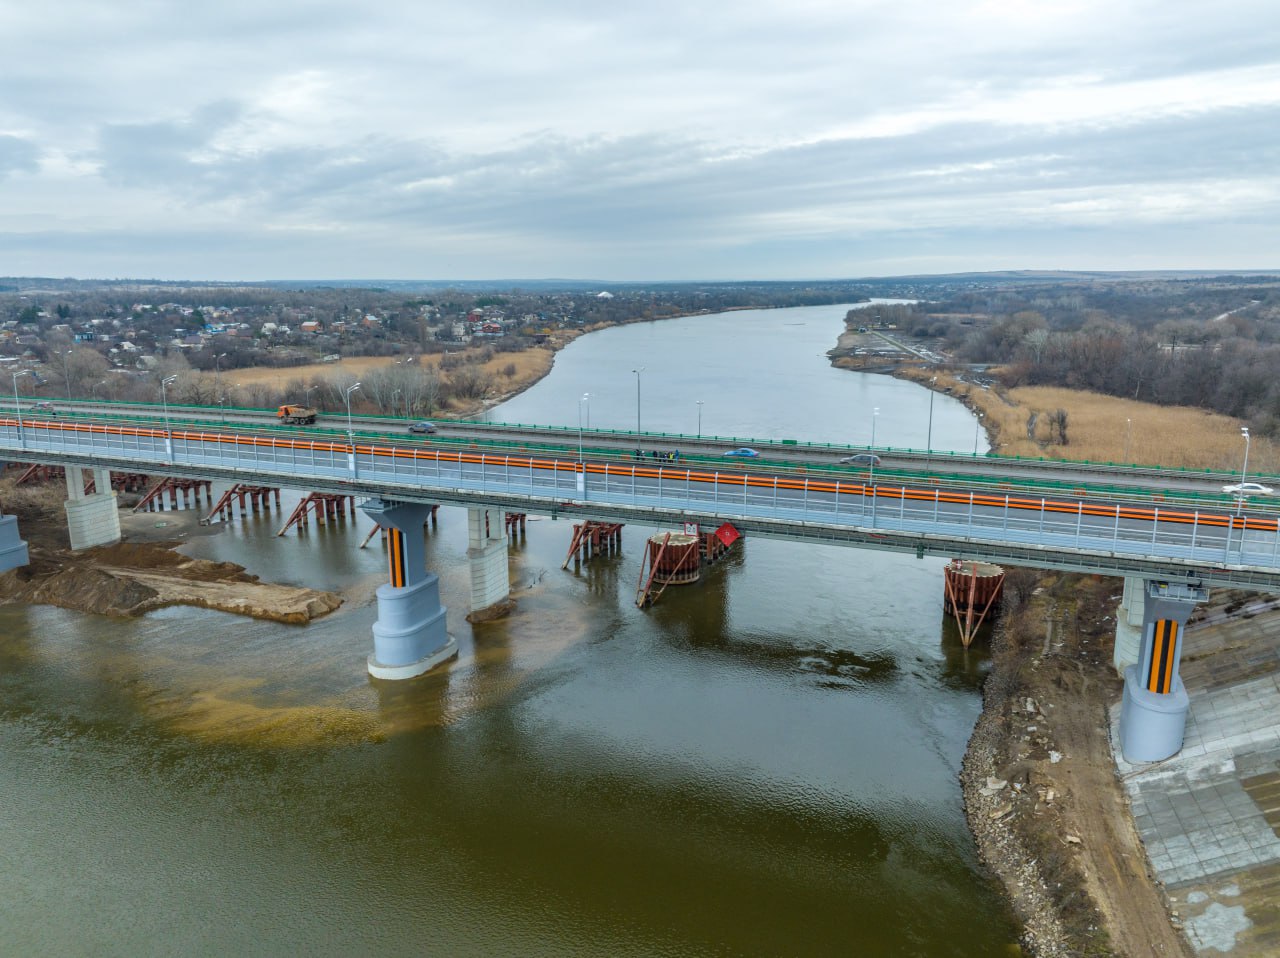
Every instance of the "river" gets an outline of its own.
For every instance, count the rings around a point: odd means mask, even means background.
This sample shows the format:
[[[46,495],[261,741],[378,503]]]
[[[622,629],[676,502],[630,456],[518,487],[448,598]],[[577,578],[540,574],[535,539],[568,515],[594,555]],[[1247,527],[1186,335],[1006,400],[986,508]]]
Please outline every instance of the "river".
[[[188,555],[242,563],[262,578],[342,591],[344,608],[306,627],[281,626],[204,610],[171,609],[124,621],[44,607],[0,607],[0,921],[7,954],[80,955],[964,956],[1005,954],[1018,933],[998,893],[981,871],[963,817],[957,775],[988,661],[980,645],[965,652],[942,618],[941,560],[754,539],[695,586],[670,590],[644,613],[633,604],[645,527],[626,527],[622,555],[560,571],[572,525],[535,517],[511,547],[515,614],[495,624],[467,625],[466,515],[444,508],[427,544],[461,654],[450,667],[409,683],[374,683],[363,670],[386,560],[377,540],[360,550],[367,519],[276,539],[280,515],[233,520],[220,534],[187,543]],[[707,435],[869,443],[874,422],[878,444],[971,451],[975,422],[960,404],[899,380],[832,369],[826,362],[847,306],[714,314],[607,329],[573,341],[538,385],[489,413],[493,420],[634,427],[638,370],[642,427]]]

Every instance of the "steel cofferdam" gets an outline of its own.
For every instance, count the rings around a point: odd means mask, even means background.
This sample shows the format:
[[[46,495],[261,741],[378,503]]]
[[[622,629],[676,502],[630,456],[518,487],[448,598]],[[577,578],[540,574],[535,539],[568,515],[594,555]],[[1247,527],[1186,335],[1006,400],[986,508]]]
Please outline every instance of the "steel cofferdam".
[[[7,459],[288,487],[416,502],[498,507],[506,510],[660,524],[729,522],[751,534],[802,541],[993,561],[1009,564],[1280,592],[1280,520],[1273,516],[1237,515],[1224,509],[1151,505],[1059,495],[1043,496],[905,483],[803,476],[744,465],[581,461],[569,455],[511,455],[385,442],[354,442],[258,436],[229,430],[173,429],[68,421],[0,419],[0,453]]]

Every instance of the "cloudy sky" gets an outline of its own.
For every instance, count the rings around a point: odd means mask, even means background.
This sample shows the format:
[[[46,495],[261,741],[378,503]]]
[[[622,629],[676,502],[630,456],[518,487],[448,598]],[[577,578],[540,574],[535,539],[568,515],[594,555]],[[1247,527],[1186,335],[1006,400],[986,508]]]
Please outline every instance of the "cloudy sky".
[[[0,1],[0,275],[190,279],[489,278],[704,279],[835,278],[1018,268],[1280,268],[1280,5],[1273,0],[986,0],[654,0],[626,5],[584,0],[383,0],[370,4],[324,0],[50,0],[45,4]]]

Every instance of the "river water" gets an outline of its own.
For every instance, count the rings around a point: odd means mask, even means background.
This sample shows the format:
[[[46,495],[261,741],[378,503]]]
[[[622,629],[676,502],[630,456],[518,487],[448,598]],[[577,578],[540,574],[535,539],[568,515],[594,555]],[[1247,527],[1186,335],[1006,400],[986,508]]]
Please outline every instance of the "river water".
[[[622,555],[561,571],[571,523],[535,518],[510,550],[516,613],[502,622],[468,626],[465,513],[443,508],[427,548],[462,653],[448,668],[410,683],[374,683],[363,670],[386,560],[377,540],[361,551],[367,519],[275,538],[279,515],[234,520],[218,535],[188,542],[188,555],[240,562],[266,579],[340,590],[348,601],[338,612],[306,627],[287,627],[204,610],[169,609],[129,622],[41,607],[0,607],[0,926],[9,955],[102,955],[987,956],[1006,953],[1017,932],[996,891],[981,872],[963,819],[957,775],[987,663],[982,648],[965,651],[943,622],[940,560],[754,539],[695,586],[670,590],[647,612],[633,606],[643,539],[658,530],[627,526]],[[552,374],[489,418],[619,428],[635,426],[637,374],[643,428],[690,433],[710,434],[858,443],[907,446],[972,450],[973,418],[952,400],[930,394],[906,382],[830,369],[824,354],[841,330],[845,306],[726,313],[608,329],[579,339],[559,354]]]

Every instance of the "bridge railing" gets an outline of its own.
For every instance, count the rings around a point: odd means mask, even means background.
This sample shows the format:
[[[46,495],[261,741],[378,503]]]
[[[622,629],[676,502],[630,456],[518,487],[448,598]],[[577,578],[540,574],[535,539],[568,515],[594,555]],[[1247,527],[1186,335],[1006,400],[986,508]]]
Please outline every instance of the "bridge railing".
[[[592,428],[584,434],[630,441],[642,447],[645,442],[680,443],[716,443],[778,451],[829,451],[836,456],[868,452],[916,461],[996,464],[1002,466],[1041,466],[1104,474],[1118,469],[1140,473],[1155,480],[1202,479],[1227,483],[1240,477],[1240,471],[1120,463],[1116,462],[1000,455],[949,450],[927,450],[883,444],[857,445],[790,439],[768,439],[659,431],[635,432],[627,429]],[[443,424],[465,428],[536,432],[575,446],[579,427],[531,423],[494,422],[482,419],[436,419]],[[194,428],[208,425],[208,416],[245,414],[273,417],[276,410],[251,407],[225,407],[169,403],[167,409],[171,425],[189,425]],[[116,409],[126,419],[131,410],[151,420],[163,415],[164,409],[160,403],[124,403],[102,400],[74,400],[70,405],[94,407],[100,416]],[[346,435],[346,413],[325,413],[329,421],[309,427],[255,424],[254,429],[280,430],[291,435]],[[360,430],[397,422],[411,422],[403,417],[352,414],[352,426]],[[1280,476],[1253,471],[1250,477],[1270,485],[1280,484]],[[69,410],[54,400],[61,416],[69,418],[95,418]],[[42,400],[19,396],[25,414],[30,403]],[[434,441],[448,441],[448,436],[437,434]],[[0,399],[0,416],[6,404]],[[242,428],[230,422],[227,428]],[[202,417],[188,419],[185,414]]]

